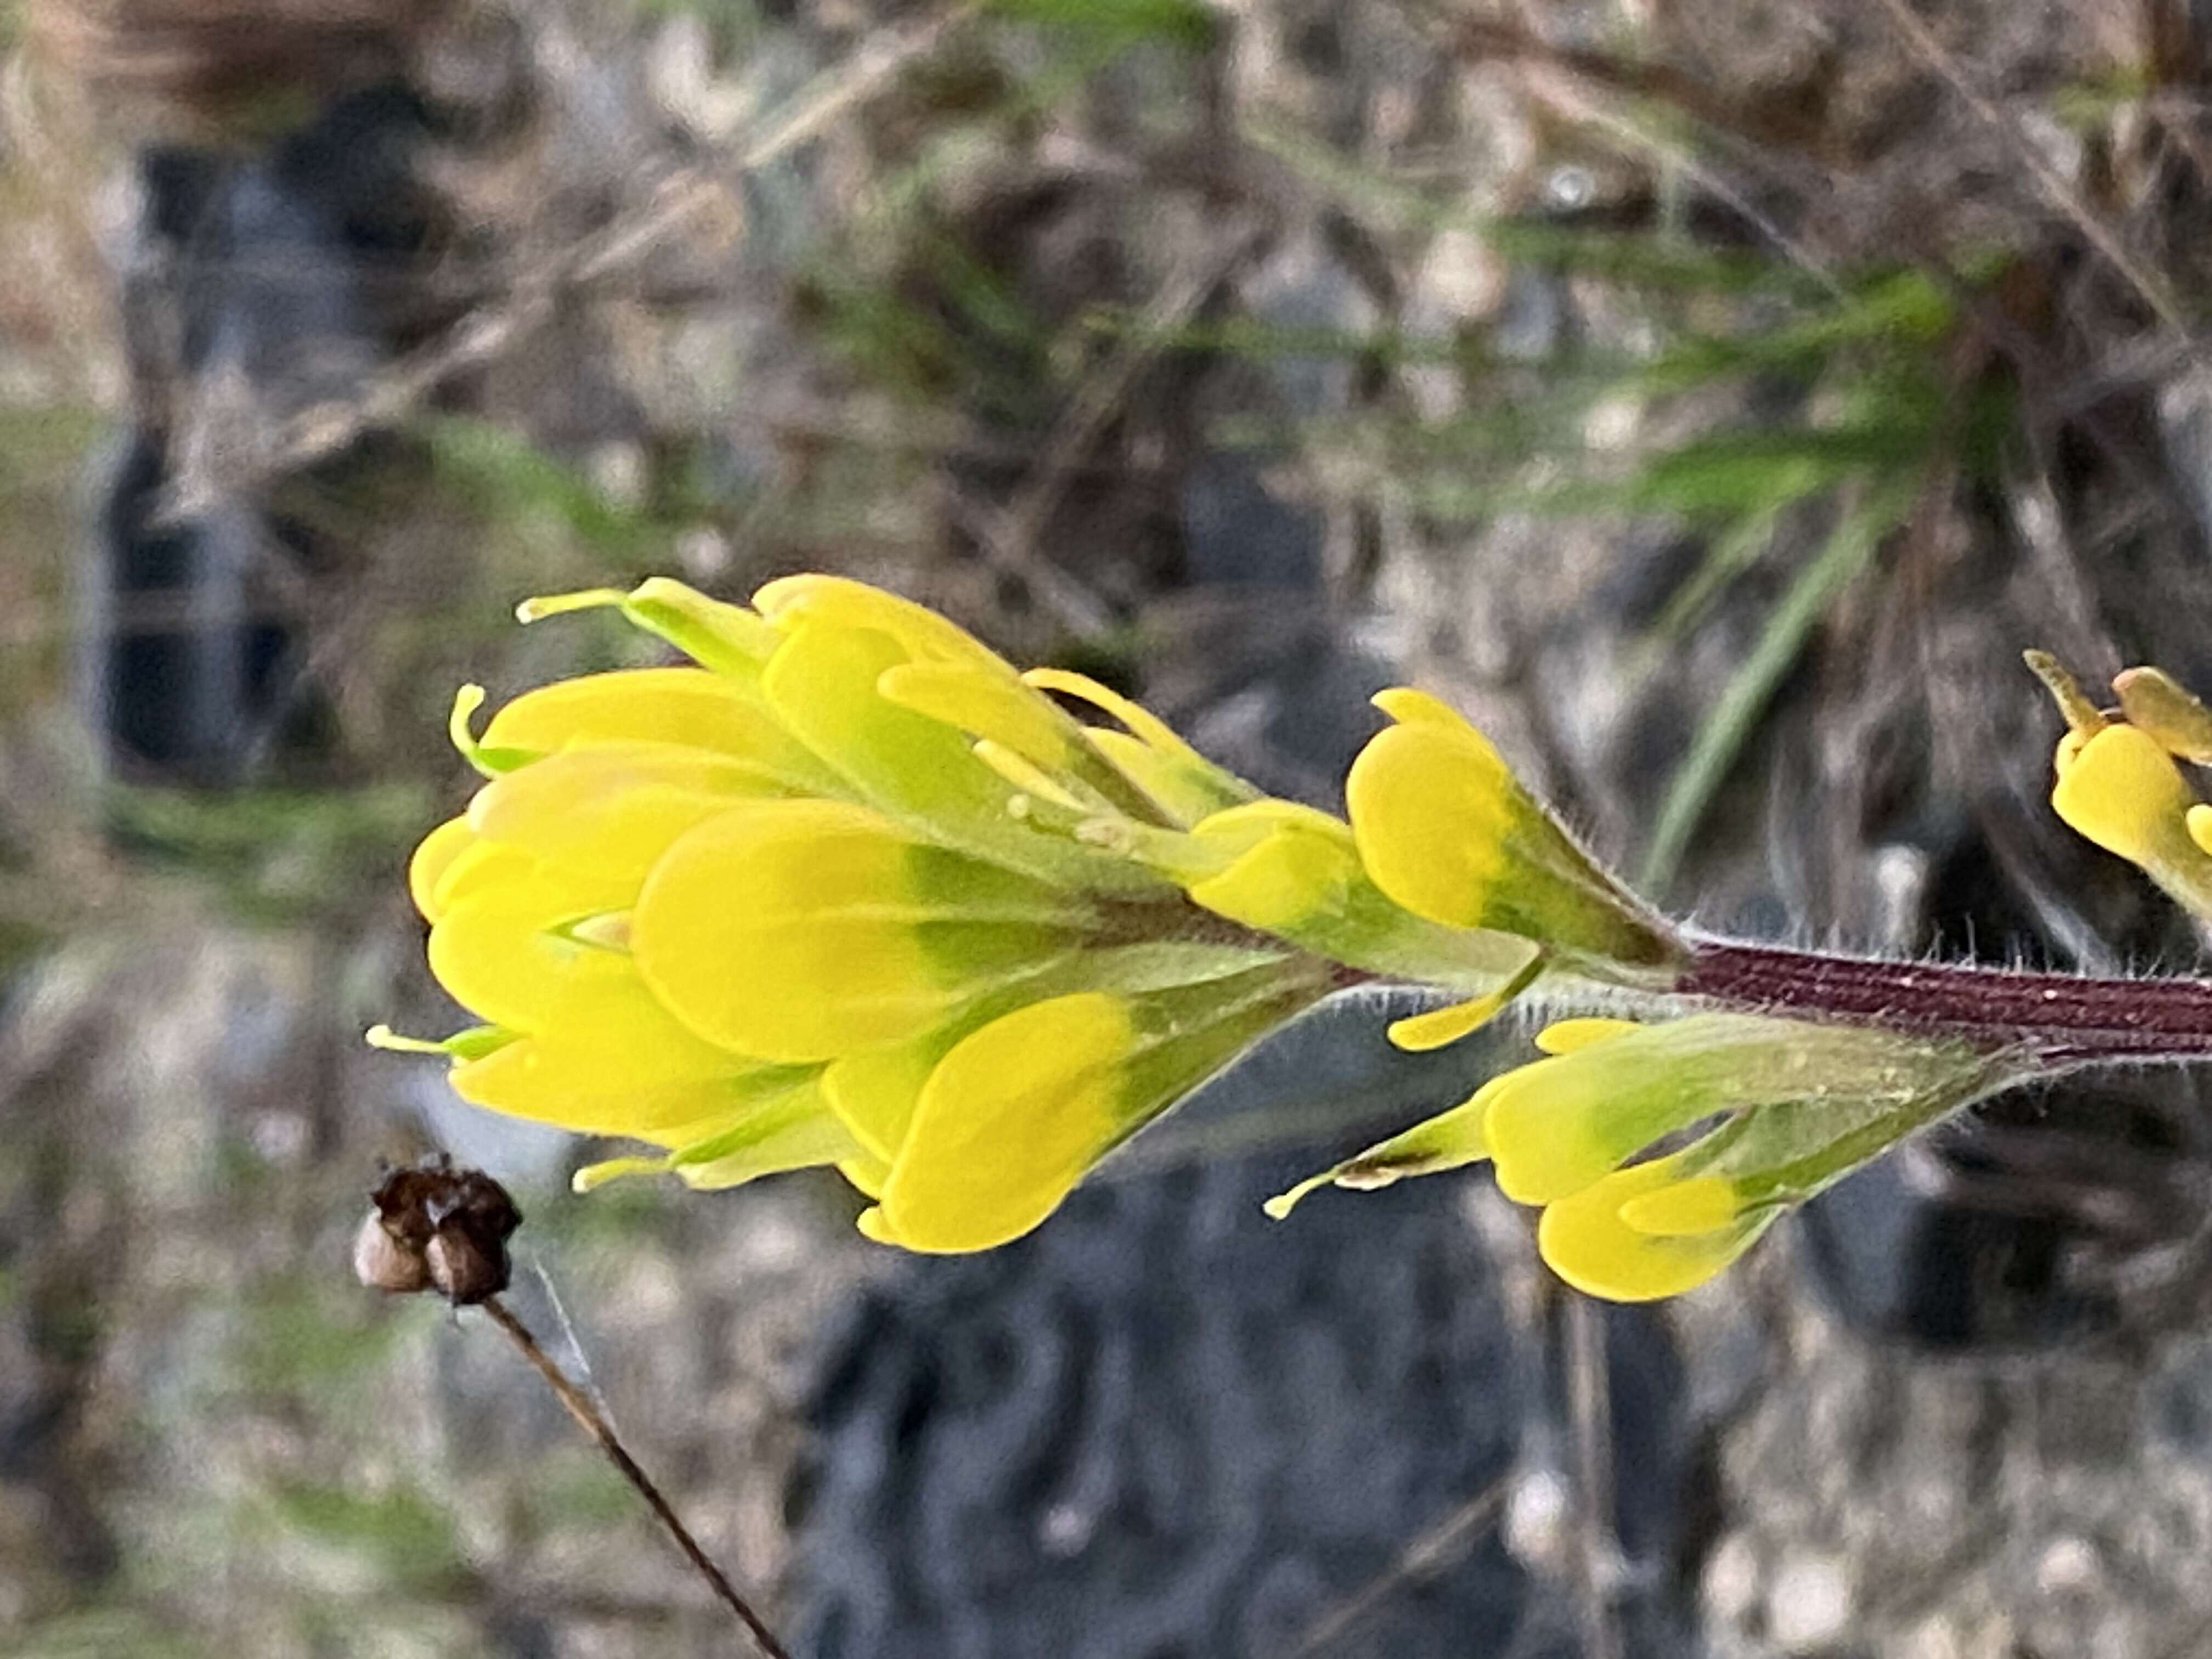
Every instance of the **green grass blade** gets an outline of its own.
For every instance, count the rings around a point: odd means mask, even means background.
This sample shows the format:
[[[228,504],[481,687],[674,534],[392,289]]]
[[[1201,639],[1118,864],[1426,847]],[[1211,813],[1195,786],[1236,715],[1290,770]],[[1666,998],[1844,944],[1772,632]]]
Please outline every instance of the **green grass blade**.
[[[1654,900],[1663,900],[1689,842],[1776,692],[1827,609],[1908,511],[1921,479],[1917,472],[1887,477],[1860,506],[1843,516],[1818,554],[1802,570],[1771,611],[1759,641],[1705,718],[1670,781],[1638,876],[1638,886]]]
[[[1669,646],[1692,624],[1735,577],[1748,568],[1770,545],[1782,514],[1803,496],[1792,496],[1751,508],[1712,538],[1697,570],[1676,589],[1651,629],[1649,644],[1655,648]]]

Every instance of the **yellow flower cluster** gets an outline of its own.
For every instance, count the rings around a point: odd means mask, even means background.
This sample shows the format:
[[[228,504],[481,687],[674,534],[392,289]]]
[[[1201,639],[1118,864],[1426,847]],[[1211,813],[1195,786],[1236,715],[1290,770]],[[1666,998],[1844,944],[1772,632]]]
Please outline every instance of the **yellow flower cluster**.
[[[484,1023],[436,1044],[378,1037],[447,1054],[456,1091],[479,1105],[665,1148],[586,1170],[579,1184],[651,1169],[714,1188],[799,1166],[833,1164],[876,1202],[861,1224],[876,1238],[927,1251],[985,1248],[1035,1226],[1099,1158],[1265,1033],[1352,975],[1401,975],[1455,988],[1469,999],[1443,1021],[1454,1035],[1528,981],[1540,957],[1651,974],[1668,959],[1668,935],[1583,859],[1468,727],[1411,692],[1354,778],[1352,823],[1260,794],[1201,757],[1150,714],[1077,675],[1018,672],[940,617],[860,583],[811,575],[769,584],[747,608],[716,603],[670,581],[533,602],[525,618],[606,605],[684,650],[696,665],[585,676],[526,693],[471,732],[483,694],[467,687],[455,706],[455,741],[488,780],[465,811],[424,841],[410,872],[435,977]],[[1420,787],[1443,750],[1474,775],[1444,773],[1448,812],[1485,811],[1489,863],[1474,862]],[[1089,705],[1107,720],[1087,726],[1048,693]],[[1406,1035],[1441,1041],[1435,1020]]]
[[[1152,714],[1079,675],[1015,669],[939,616],[855,581],[809,575],[770,583],[740,607],[664,580],[532,602],[524,618],[608,606],[685,653],[691,665],[589,675],[526,692],[473,731],[483,694],[465,687],[452,721],[456,744],[487,780],[461,814],[426,837],[410,870],[435,977],[483,1023],[436,1043],[374,1035],[447,1057],[457,1091],[482,1106],[657,1147],[583,1170],[578,1185],[650,1170],[713,1188],[801,1166],[833,1164],[873,1201],[860,1223],[872,1237],[922,1251],[986,1249],[1037,1225],[1100,1158],[1266,1034],[1341,985],[1379,977],[1441,988],[1447,1004],[1390,1027],[1400,1047],[1428,1049],[1463,1038],[1532,986],[1648,1007],[1661,1022],[1568,1018],[1540,1032],[1542,1057],[1273,1201],[1277,1215],[1320,1183],[1363,1188],[1490,1158],[1507,1196],[1541,1208],[1540,1249],[1563,1278],[1593,1294],[1636,1300],[1685,1290],[1734,1261],[1781,1212],[2002,1077],[1989,1043],[1741,1010],[1696,989],[1700,950],[1591,860],[1467,721],[1425,693],[1396,689],[1375,700],[1389,720],[1350,769],[1343,817],[1266,796],[1199,755]],[[2212,718],[2151,670],[2120,684],[2127,721],[2114,724],[2072,691],[2057,805],[2067,821],[2182,893],[2212,896],[2212,810],[2195,805],[2171,757],[2212,758]]]
[[[1174,835],[1191,815],[1251,800],[1254,793],[1104,690],[1060,676],[1051,683],[1121,711],[1128,730],[1091,731],[963,633],[927,611],[857,583],[811,576],[771,584],[750,609],[714,603],[672,582],[536,603],[526,617],[608,604],[681,647],[701,665],[588,675],[524,694],[472,736],[473,689],[457,703],[456,738],[489,781],[417,849],[410,875],[437,979],[486,1024],[444,1042],[457,1091],[483,1106],[668,1149],[586,1170],[579,1184],[648,1168],[717,1188],[779,1170],[833,1163],[877,1203],[862,1224],[874,1236],[924,1250],[982,1248],[1033,1226],[1103,1153],[1255,1037],[1327,990],[1324,966],[1194,908],[1173,883],[1110,844],[1112,830]]]

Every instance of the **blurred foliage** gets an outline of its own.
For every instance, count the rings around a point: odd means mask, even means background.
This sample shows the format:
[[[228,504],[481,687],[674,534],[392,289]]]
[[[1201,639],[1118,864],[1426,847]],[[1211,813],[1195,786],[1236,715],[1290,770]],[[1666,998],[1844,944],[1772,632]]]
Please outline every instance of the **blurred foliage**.
[[[107,822],[122,846],[159,866],[168,866],[209,884],[223,908],[234,915],[261,923],[292,923],[311,916],[340,915],[362,902],[366,883],[380,883],[399,866],[430,807],[429,792],[420,784],[398,781],[344,790],[253,789],[219,794],[118,784],[108,791]]]

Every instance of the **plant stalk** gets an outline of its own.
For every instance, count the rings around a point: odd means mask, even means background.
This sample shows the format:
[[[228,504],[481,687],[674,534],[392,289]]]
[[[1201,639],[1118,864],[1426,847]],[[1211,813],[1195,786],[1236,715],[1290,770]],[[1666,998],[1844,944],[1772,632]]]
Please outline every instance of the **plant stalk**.
[[[606,1456],[645,1501],[677,1546],[719,1600],[744,1627],[766,1659],[791,1659],[787,1650],[701,1546],[659,1488],[634,1460],[607,1419],[544,1350],[527,1328],[496,1295],[478,1304],[550,1386],[569,1415],[594,1439]]]
[[[1894,1029],[1955,1036],[1984,1049],[2023,1048],[2048,1068],[2124,1060],[2150,1061],[2212,1057],[2212,981],[2185,977],[2098,978],[1971,964],[1883,960],[1712,939],[1694,939],[1687,967],[1674,988],[1680,995],[1779,1013],[1875,1021]]]

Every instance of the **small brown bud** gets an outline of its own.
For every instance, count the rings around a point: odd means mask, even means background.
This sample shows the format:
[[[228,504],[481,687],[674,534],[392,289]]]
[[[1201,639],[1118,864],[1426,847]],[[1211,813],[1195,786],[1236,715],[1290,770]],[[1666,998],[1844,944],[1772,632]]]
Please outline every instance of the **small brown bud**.
[[[482,1171],[456,1168],[442,1155],[416,1166],[390,1172],[371,1196],[376,1208],[364,1221],[355,1247],[355,1269],[365,1285],[401,1294],[434,1288],[458,1306],[481,1303],[506,1289],[512,1275],[505,1243],[521,1222],[520,1212],[503,1187]]]

